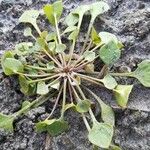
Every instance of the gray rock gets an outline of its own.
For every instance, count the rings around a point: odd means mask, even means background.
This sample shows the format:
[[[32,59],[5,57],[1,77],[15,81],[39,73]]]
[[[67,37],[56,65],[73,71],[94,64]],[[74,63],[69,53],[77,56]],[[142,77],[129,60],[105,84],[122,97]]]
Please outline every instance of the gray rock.
[[[96,20],[95,26],[98,31],[108,31],[117,35],[125,46],[125,48],[122,53],[122,57],[118,63],[116,63],[112,69],[115,71],[120,71],[124,68],[130,70],[134,70],[139,62],[140,62],[144,59],[150,59],[150,18],[150,0],[105,0],[111,5],[111,10],[107,13]],[[45,150],[93,150],[87,139],[87,131],[79,115],[74,112],[69,111],[66,115],[66,119],[70,122],[70,129],[65,133],[52,139],[44,133],[37,133],[35,130],[35,124],[38,120],[46,118],[47,114],[47,104],[31,111],[26,115],[18,118],[14,123],[15,131],[13,134],[9,134],[3,131],[0,131],[0,150]],[[114,142],[119,145],[125,150],[150,150],[150,99],[149,101],[150,93],[150,89],[146,88],[138,84],[137,80],[127,79],[122,80],[117,80],[121,83],[135,84],[135,86],[130,97],[129,104],[129,110],[115,110],[116,118],[116,124]],[[32,8],[41,9],[44,4],[51,2],[51,0],[43,0],[39,1],[29,0],[1,0],[0,3],[0,46],[0,55],[6,50],[14,48],[15,44],[22,41],[31,40],[23,37],[23,33],[24,25],[18,23],[18,18],[24,10]],[[21,108],[21,104],[24,99],[23,95],[19,91],[16,79],[5,78],[0,84],[0,111],[6,114],[10,114]],[[96,88],[96,87],[92,89],[106,102],[114,106],[116,106],[113,96],[110,92],[105,90]],[[67,0],[63,2],[65,3],[64,17],[72,9],[78,5],[91,2],[90,0]],[[42,30],[51,28],[49,24],[43,20],[39,19],[38,22]],[[139,109],[143,111],[135,111],[134,109],[138,110]]]

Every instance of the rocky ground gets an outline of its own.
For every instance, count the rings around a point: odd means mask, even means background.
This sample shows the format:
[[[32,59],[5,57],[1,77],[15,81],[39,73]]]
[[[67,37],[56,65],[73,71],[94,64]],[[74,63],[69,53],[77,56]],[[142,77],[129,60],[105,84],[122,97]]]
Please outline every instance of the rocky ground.
[[[117,35],[125,46],[125,48],[122,53],[122,57],[120,61],[114,65],[119,71],[126,69],[134,70],[138,62],[140,62],[144,59],[150,59],[150,0],[105,0],[110,4],[111,8],[110,12],[104,15],[96,20],[95,26],[98,31],[108,31]],[[66,150],[91,150],[92,148],[86,138],[86,130],[79,115],[72,112],[67,112],[67,118],[72,126],[66,133],[54,138],[50,138],[45,134],[39,134],[34,131],[34,123],[38,120],[44,118],[49,109],[46,103],[45,105],[31,111],[25,116],[19,118],[14,122],[15,132],[11,134],[1,131],[0,134],[0,150]],[[125,110],[115,110],[116,118],[116,127],[114,139],[114,143],[120,145],[125,150],[150,150],[150,89],[141,86],[136,80],[128,79],[119,81],[125,83],[134,83],[134,88],[130,97],[129,104],[129,108]],[[23,35],[23,31],[24,25],[18,24],[18,19],[24,10],[31,8],[41,9],[43,5],[50,2],[52,0],[0,0],[0,55],[6,50],[13,49],[16,43],[28,40]],[[23,100],[25,99],[19,90],[17,82],[15,78],[4,78],[2,74],[0,74],[0,112],[9,114],[19,109]],[[73,8],[82,3],[92,2],[89,0],[64,0],[65,6],[64,16]],[[95,86],[94,91],[104,100],[114,106],[115,104],[111,93],[102,89],[97,89]],[[42,29],[51,27],[41,19],[39,21]]]

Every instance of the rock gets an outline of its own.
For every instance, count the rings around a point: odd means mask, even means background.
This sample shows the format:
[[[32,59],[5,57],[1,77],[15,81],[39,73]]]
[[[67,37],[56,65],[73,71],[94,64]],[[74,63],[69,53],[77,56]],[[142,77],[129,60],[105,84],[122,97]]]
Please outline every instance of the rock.
[[[149,33],[150,29],[150,0],[107,0],[111,7],[110,12],[96,19],[95,26],[98,31],[108,31],[116,35],[122,41],[125,46],[125,48],[122,53],[122,58],[114,66],[119,70],[134,70],[139,62],[140,62],[144,59],[150,59],[150,37]],[[70,129],[66,132],[54,138],[49,138],[48,143],[46,143],[47,139],[47,134],[43,133],[37,133],[35,130],[35,123],[40,120],[44,120],[46,118],[49,111],[47,104],[31,111],[26,115],[18,118],[14,123],[15,129],[15,133],[9,134],[3,131],[0,131],[0,150],[18,150],[22,149],[31,150],[41,150],[45,149],[50,150],[92,150],[92,147],[87,139],[87,132],[81,117],[76,113],[71,111],[67,112],[66,117],[70,124]],[[138,84],[137,80],[129,79],[119,80],[121,83],[136,84],[131,94],[128,107],[133,110],[116,110],[116,124],[114,142],[119,145],[125,150],[150,150],[150,144],[150,103],[149,99],[150,95],[150,89],[146,88]],[[32,8],[41,9],[44,4],[52,2],[49,0],[43,0],[39,1],[27,0],[2,0],[0,3],[0,21],[1,19],[0,28],[0,55],[5,51],[3,50],[13,49],[16,43],[29,40],[23,36],[24,25],[18,23],[18,19],[24,10]],[[24,97],[19,91],[18,84],[14,78],[6,78],[0,82],[0,111],[6,114],[10,114],[20,109]],[[93,88],[97,95],[101,97],[105,102],[112,105],[116,105],[114,98],[110,91],[97,88]],[[63,16],[70,12],[71,9],[82,3],[87,3],[92,2],[89,0],[72,0],[64,1],[65,7]],[[48,22],[43,19],[39,19],[38,22],[42,30],[47,29],[52,29]],[[138,109],[143,110],[139,112],[136,110]]]

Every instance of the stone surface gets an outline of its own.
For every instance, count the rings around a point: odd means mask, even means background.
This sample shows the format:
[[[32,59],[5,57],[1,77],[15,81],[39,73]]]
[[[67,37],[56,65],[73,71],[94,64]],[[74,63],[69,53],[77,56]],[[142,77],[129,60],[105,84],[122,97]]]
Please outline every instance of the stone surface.
[[[125,47],[122,53],[122,57],[119,62],[115,64],[112,70],[117,71],[122,70],[122,68],[127,68],[133,70],[135,69],[138,63],[145,59],[150,59],[150,0],[107,0],[111,7],[111,10],[106,14],[100,17],[96,21],[95,26],[98,31],[108,31],[117,35],[123,43]],[[47,113],[46,104],[31,111],[27,115],[17,119],[14,124],[15,128],[15,132],[12,135],[2,131],[0,133],[0,150],[67,150],[91,150],[92,148],[87,139],[87,131],[79,115],[74,112],[68,112],[66,117],[72,127],[66,133],[54,138],[50,138],[45,134],[40,134],[35,131],[35,122],[46,117]],[[150,93],[150,89],[142,87],[136,80],[128,79],[123,80],[117,80],[121,83],[127,84],[135,84],[133,91],[130,97],[129,106],[130,110],[115,110],[116,118],[116,127],[114,139],[114,143],[118,144],[125,150],[150,150],[150,99],[149,101]],[[24,10],[32,8],[41,9],[43,5],[53,1],[49,0],[0,0],[0,55],[6,50],[13,49],[16,43],[29,40],[23,36],[24,25],[18,23],[18,18]],[[21,106],[22,101],[25,99],[19,91],[17,81],[13,78],[5,78],[4,80],[0,78],[0,112],[8,114],[17,111]],[[96,87],[92,89],[105,101],[114,106],[116,105],[113,97],[111,93],[102,89],[97,89]],[[91,2],[90,0],[64,0],[65,5],[64,16],[72,9],[78,5]],[[43,31],[45,29],[51,29],[47,21],[45,24],[44,19],[39,19],[38,22]],[[138,110],[139,109],[143,111],[135,111],[134,109]]]

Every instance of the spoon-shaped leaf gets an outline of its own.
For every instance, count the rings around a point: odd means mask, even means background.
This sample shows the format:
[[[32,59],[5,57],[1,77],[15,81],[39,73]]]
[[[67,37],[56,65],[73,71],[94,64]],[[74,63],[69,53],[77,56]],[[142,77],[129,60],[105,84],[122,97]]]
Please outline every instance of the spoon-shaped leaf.
[[[47,65],[47,69],[52,70],[55,68],[54,62],[52,61],[46,64]]]
[[[117,38],[114,34],[107,32],[101,32],[100,31],[99,36],[101,40],[102,45],[103,44],[106,44],[110,42],[111,41],[115,41],[113,42],[118,43],[118,39]]]
[[[104,103],[98,96],[91,91],[89,91],[97,101],[99,104],[101,108],[101,117],[104,122],[110,124],[114,126],[115,124],[115,116],[112,108]]]
[[[114,92],[114,94],[117,102],[119,106],[123,107],[127,107],[126,106],[128,102],[129,95],[133,87],[133,85],[119,85],[113,90]]]
[[[96,44],[96,45],[100,43],[101,41],[101,40],[94,27],[93,26],[91,33],[91,38],[94,44]]]
[[[48,93],[49,91],[48,87],[45,83],[44,81],[40,81],[39,83],[38,81],[37,88],[37,94],[44,95]]]
[[[115,77],[114,79],[111,75],[107,74],[102,80],[103,83],[105,87],[109,89],[114,89],[117,85],[117,81],[116,83]]]
[[[101,47],[99,51],[99,55],[101,59],[104,63],[108,65],[113,64],[120,58],[121,52],[118,47],[116,43],[114,41],[110,41],[109,43]]]
[[[60,53],[64,52],[65,48],[66,50],[66,45],[64,44],[57,44],[56,47],[55,51],[57,52],[55,53]]]
[[[81,17],[83,17],[83,16],[85,13],[86,12],[90,9],[90,5],[82,5],[76,8],[76,9],[72,11],[73,14],[77,14]]]
[[[18,60],[14,58],[6,58],[4,62],[3,63],[4,71],[6,72],[3,72],[7,75],[12,75],[17,73],[18,72],[23,72],[24,71],[24,67],[22,63]]]
[[[56,120],[54,123],[48,126],[47,125],[47,130],[50,135],[52,136],[56,136],[62,133],[68,129],[69,128],[68,123],[67,121],[61,120]]]
[[[25,94],[28,93],[29,89],[29,84],[27,80],[23,75],[19,75],[19,80],[20,88],[21,92]]]
[[[21,22],[25,23],[29,23],[32,24],[39,34],[41,33],[37,25],[36,20],[37,19],[39,15],[39,11],[35,10],[28,10],[24,12],[19,19],[20,24]]]
[[[134,72],[133,71],[131,75],[136,78],[146,87],[150,87],[150,60],[146,60],[142,61],[139,65],[138,63],[138,67]]]
[[[68,39],[71,40],[76,40],[78,35],[79,31],[80,30],[76,29],[69,35]]]
[[[36,128],[38,132],[41,132],[46,131],[52,136],[56,136],[60,134],[68,129],[68,123],[66,121],[58,119],[54,119],[48,120],[47,119],[44,121],[42,121],[38,123],[36,123]]]
[[[74,103],[72,102],[73,103],[66,104],[64,110],[65,111],[66,111],[71,108],[75,108],[76,107]]]
[[[4,63],[7,57],[8,58],[14,58],[14,55],[12,51],[6,51],[2,56],[1,61],[1,65],[3,70],[6,75],[7,73],[7,69],[4,65]]]
[[[85,51],[83,54],[84,59],[90,62],[94,60],[95,58],[95,52],[89,51]]]
[[[33,36],[32,33],[32,31],[30,27],[26,27],[28,28],[25,28],[24,32],[24,36]]]
[[[54,18],[55,14],[58,21],[61,15],[63,10],[63,8],[62,1],[60,0],[53,3],[54,4],[49,4],[45,5],[43,9],[45,14],[49,21],[52,25],[55,25],[55,16]]]
[[[86,12],[90,9],[90,5],[83,5],[78,7],[70,13],[66,18],[65,21],[68,26],[73,26],[77,23],[78,23],[79,20],[83,21],[82,20],[83,16],[85,13]]]
[[[97,16],[109,10],[109,5],[107,3],[100,1],[102,2],[97,2],[90,4],[90,12],[91,14],[93,22]]]
[[[73,26],[79,21],[79,16],[77,14],[73,14],[72,12],[66,17],[65,22],[67,25],[72,27]]]
[[[64,31],[62,34],[64,34],[70,32],[71,32],[77,29],[77,27],[75,26],[68,26]]]
[[[54,88],[55,89],[59,90],[60,84],[60,80],[57,80],[51,84],[50,82],[50,87]]]
[[[12,132],[13,130],[13,122],[15,118],[13,117],[15,116],[9,115],[5,115],[1,113],[0,114],[0,129],[3,129],[9,132]]]
[[[83,100],[79,102],[76,106],[76,110],[81,113],[83,113],[88,112],[91,105],[90,101],[88,100]]]
[[[109,148],[110,145],[112,140],[113,132],[113,127],[110,125],[106,123],[94,123],[92,128],[89,132],[89,133],[88,137],[90,142],[93,144],[102,148]]]
[[[22,75],[19,75],[19,79],[20,91],[24,94],[30,96],[34,95],[36,92],[36,83],[29,84],[28,80]]]
[[[22,42],[20,43],[15,45],[15,53],[19,56],[23,56],[30,52],[30,47],[34,46],[33,45],[31,42]]]

